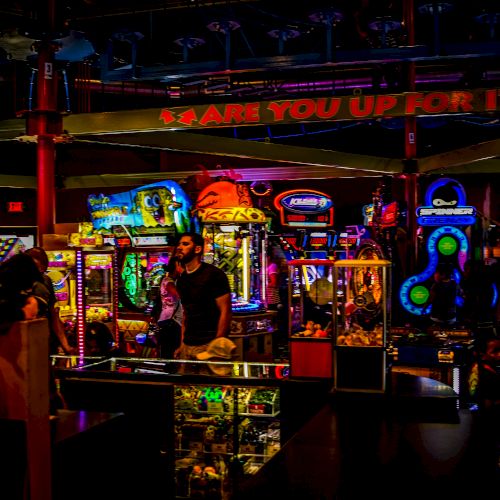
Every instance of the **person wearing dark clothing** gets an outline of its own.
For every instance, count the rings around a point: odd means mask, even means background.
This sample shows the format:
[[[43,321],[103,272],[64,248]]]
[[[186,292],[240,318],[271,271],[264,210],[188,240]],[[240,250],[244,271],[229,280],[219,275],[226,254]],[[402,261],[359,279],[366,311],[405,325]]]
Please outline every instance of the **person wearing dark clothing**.
[[[85,334],[85,356],[101,356],[105,357],[120,356],[120,351],[116,348],[112,333],[104,323],[97,321],[87,323]]]
[[[430,318],[433,323],[444,325],[453,325],[456,321],[456,311],[457,283],[451,277],[450,269],[446,266],[438,266],[434,275],[435,283],[431,286],[430,293],[428,302],[431,306]]]
[[[40,310],[39,317],[47,317],[49,324],[49,350],[50,354],[59,354],[61,349],[65,354],[71,354],[75,352],[75,348],[71,347],[67,339],[64,327],[59,315],[59,311],[57,305],[57,300],[52,281],[49,276],[45,274],[48,267],[48,257],[44,249],[40,247],[34,247],[24,252],[33,259],[39,270],[42,278],[36,282],[33,287],[33,293],[39,301]]]
[[[196,355],[207,350],[208,345],[214,338],[225,337],[229,334],[231,318],[231,299],[229,282],[225,273],[214,265],[202,262],[202,258],[204,247],[204,240],[202,236],[196,233],[185,233],[180,236],[176,249],[176,254],[184,268],[184,272],[178,278],[176,284],[184,311],[180,346],[176,351],[175,356],[182,359],[197,359]]]
[[[42,279],[40,272],[37,267],[35,261],[28,255],[19,253],[0,263],[0,324],[2,331],[7,331],[13,322],[37,318],[39,311],[38,301],[34,298],[33,289],[36,282]]]
[[[61,349],[64,354],[72,354],[77,351],[69,344],[64,327],[59,315],[59,311],[57,305],[57,301],[51,279],[45,274],[48,267],[48,257],[45,251],[42,247],[34,247],[23,252],[27,255],[35,262],[40,274],[40,278],[33,284],[33,293],[40,305],[39,317],[47,317],[49,333],[49,355],[60,354]],[[56,415],[58,409],[62,409],[66,406],[57,386],[57,382],[52,364],[50,364],[49,378],[50,414]]]
[[[474,330],[478,328],[484,330],[489,329],[492,333],[494,326],[494,296],[495,292],[494,283],[494,273],[485,266],[483,261],[468,260],[464,266],[464,275],[461,284],[461,294],[463,298],[462,318],[465,325]]]

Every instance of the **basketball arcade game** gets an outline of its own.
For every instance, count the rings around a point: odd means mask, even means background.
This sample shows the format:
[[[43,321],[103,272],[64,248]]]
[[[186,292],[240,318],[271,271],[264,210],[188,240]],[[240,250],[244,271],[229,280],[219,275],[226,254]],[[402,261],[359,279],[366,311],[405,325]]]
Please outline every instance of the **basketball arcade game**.
[[[89,196],[88,204],[94,227],[103,234],[104,240],[116,248],[115,273],[117,280],[116,296],[118,315],[117,325],[121,344],[126,352],[136,353],[136,348],[144,340],[144,333],[148,330],[151,310],[158,293],[165,266],[168,262],[178,233],[188,231],[191,225],[189,213],[191,206],[190,200],[180,185],[173,181],[166,180],[137,188],[127,192],[108,195]]]
[[[261,210],[253,207],[253,203],[247,186],[228,180],[220,180],[209,185],[199,193],[194,210],[196,221],[201,227],[201,232],[205,240],[204,261],[215,265],[224,271],[228,277],[232,298],[232,317],[230,337],[236,343],[238,356],[246,360],[261,360],[272,357],[272,335],[276,328],[276,311],[266,311],[265,298],[266,268],[266,244],[267,240],[266,227],[266,214]]]

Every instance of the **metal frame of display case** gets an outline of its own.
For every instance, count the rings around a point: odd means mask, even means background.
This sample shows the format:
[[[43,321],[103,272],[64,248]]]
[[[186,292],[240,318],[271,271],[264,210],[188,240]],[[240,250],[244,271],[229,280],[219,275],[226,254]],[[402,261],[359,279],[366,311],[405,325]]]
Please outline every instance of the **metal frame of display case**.
[[[334,392],[386,393],[387,385],[388,362],[387,343],[390,324],[390,273],[391,261],[379,259],[354,259],[335,261],[335,282],[338,288],[335,320],[334,337]]]

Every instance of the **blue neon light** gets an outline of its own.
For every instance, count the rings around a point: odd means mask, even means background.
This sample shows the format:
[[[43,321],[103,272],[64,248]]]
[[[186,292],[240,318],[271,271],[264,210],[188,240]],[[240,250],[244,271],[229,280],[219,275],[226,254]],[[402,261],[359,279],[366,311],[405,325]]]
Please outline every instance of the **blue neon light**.
[[[464,189],[462,185],[455,180],[450,178],[441,178],[431,183],[426,192],[425,198],[425,202],[426,206],[434,206],[433,199],[434,201],[434,194],[436,190],[447,185],[448,185],[456,192],[458,199],[456,206],[465,206],[466,202],[466,194]]]
[[[417,223],[422,226],[441,226],[445,225],[466,226],[474,224],[476,220],[476,209],[470,206],[466,206],[466,194],[464,188],[458,181],[448,178],[440,178],[432,183],[426,191],[425,200],[425,205],[417,208],[416,212],[417,218]]]
[[[462,271],[466,261],[469,248],[469,242],[464,232],[457,228],[452,226],[444,226],[435,230],[429,237],[427,243],[427,249],[429,260],[427,267],[419,274],[410,277],[401,285],[399,296],[401,304],[405,310],[411,314],[419,316],[429,314],[430,310],[430,306],[415,305],[410,298],[410,293],[413,287],[418,284],[422,285],[431,278],[437,268],[439,257],[437,246],[439,239],[446,235],[451,235],[459,241],[458,260],[459,266]],[[459,271],[455,268],[453,271],[453,276],[458,285],[461,279]],[[460,308],[463,304],[463,299],[457,296],[457,304]]]

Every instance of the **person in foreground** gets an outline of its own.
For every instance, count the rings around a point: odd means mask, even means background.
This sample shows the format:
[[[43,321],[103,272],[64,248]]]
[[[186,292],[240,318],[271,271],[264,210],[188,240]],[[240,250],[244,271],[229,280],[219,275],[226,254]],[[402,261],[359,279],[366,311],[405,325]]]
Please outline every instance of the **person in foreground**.
[[[197,354],[207,351],[208,345],[214,338],[225,337],[229,334],[232,311],[229,281],[225,273],[214,265],[202,261],[204,249],[204,238],[198,233],[185,233],[180,236],[176,249],[176,254],[184,268],[184,272],[178,277],[176,284],[183,308],[183,321],[181,333],[181,344],[174,354],[175,358],[187,360],[197,360]]]

